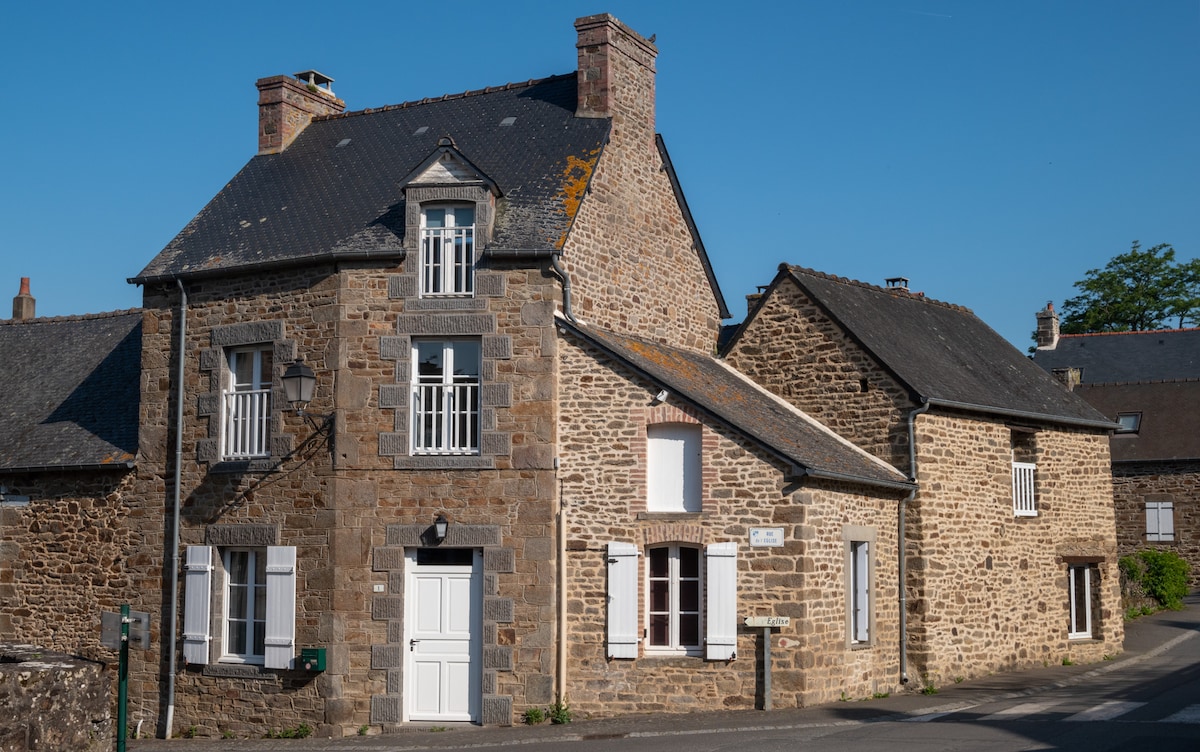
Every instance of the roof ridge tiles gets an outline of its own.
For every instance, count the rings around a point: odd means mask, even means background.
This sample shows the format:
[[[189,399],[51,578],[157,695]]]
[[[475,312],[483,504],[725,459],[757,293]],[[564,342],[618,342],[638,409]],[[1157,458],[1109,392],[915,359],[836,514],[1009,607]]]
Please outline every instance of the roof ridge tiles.
[[[783,264],[790,271],[797,272],[839,283],[899,297],[895,291],[855,279],[835,275],[798,265]],[[905,287],[906,298],[919,302],[927,303],[955,311],[974,315],[973,311],[967,307],[929,297],[922,293],[917,294],[908,292]]]
[[[408,108],[428,104],[460,99],[505,91],[509,91],[567,78],[576,77],[576,73],[553,75],[529,80],[522,82],[513,82],[455,93],[446,93],[440,96],[426,97],[419,100],[412,100],[401,103],[313,117],[312,122],[328,121],[373,114]]]
[[[1060,334],[1060,338],[1073,338],[1126,335],[1146,335],[1193,332],[1200,332],[1200,327],[1186,327],[1180,328],[1149,330],[1119,331],[1090,332],[1080,333],[1068,333]]]
[[[143,313],[143,309],[141,307],[104,312],[68,315],[53,317],[37,317],[29,319],[0,319],[0,326],[13,325],[25,325],[43,323],[63,323],[110,318]]]
[[[1180,378],[1146,379],[1126,381],[1090,382],[1085,382],[1079,385],[1081,387],[1094,387],[1154,385],[1184,383],[1191,383],[1200,382],[1200,377],[1182,377]]]

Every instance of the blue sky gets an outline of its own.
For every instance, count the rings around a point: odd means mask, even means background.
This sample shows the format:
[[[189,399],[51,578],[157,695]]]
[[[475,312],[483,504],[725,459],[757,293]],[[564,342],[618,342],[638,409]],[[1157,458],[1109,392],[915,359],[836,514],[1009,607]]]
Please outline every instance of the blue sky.
[[[19,4],[5,11],[0,58],[6,86],[0,162],[0,302],[16,294],[20,276],[30,276],[40,316],[57,316],[137,307],[141,290],[127,283],[256,152],[256,78],[314,68],[336,79],[333,89],[355,110],[574,71],[575,17],[609,11],[642,35],[658,35],[658,121],[730,308],[738,319],[745,313],[744,295],[769,282],[782,261],[882,285],[884,277],[909,276],[913,289],[969,308],[1023,350],[1038,309],[1072,295],[1072,282],[1140,239],[1144,246],[1172,242],[1182,260],[1200,255],[1200,0],[1009,0],[989,3],[946,0],[739,2],[529,1],[432,3],[329,2],[72,2]]]

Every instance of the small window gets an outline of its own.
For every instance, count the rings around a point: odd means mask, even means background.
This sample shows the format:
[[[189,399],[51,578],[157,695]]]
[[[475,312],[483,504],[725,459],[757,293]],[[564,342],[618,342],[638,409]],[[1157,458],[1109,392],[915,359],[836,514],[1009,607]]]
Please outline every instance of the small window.
[[[412,407],[413,423],[412,450],[414,454],[478,454],[480,445],[481,344],[479,340],[420,340],[413,343],[413,388]]]
[[[1037,517],[1036,496],[1036,455],[1035,434],[1031,432],[1014,430],[1011,434],[1012,476],[1011,480],[1012,490],[1013,515],[1019,517]]]
[[[647,430],[647,510],[653,512],[682,512],[699,513],[702,508],[701,456],[701,430],[698,424],[673,423],[650,425]]]
[[[228,370],[223,396],[223,457],[227,460],[267,457],[270,453],[271,389],[273,373],[271,348],[266,347],[230,349],[227,354]]]
[[[851,643],[861,645],[871,643],[871,547],[869,541],[849,541],[848,546],[849,586],[850,590],[848,594],[850,637]]]
[[[1093,599],[1097,592],[1098,568],[1093,564],[1077,564],[1068,566],[1068,577],[1069,639],[1085,639],[1094,637],[1094,620],[1093,616],[1096,606]]]
[[[420,267],[421,297],[458,296],[473,296],[473,286],[475,255],[474,245],[475,225],[475,210],[473,206],[442,206],[426,208],[422,210]]]
[[[223,653],[221,660],[227,662],[262,663],[265,651],[266,593],[266,550],[242,549],[226,549],[223,556],[225,579]]]
[[[700,549],[670,544],[648,550],[648,584],[647,617],[648,651],[699,654],[701,650],[701,604],[702,590]]]
[[[1117,420],[1119,427],[1115,433],[1122,434],[1137,433],[1140,429],[1141,412],[1131,412],[1129,413],[1118,413]]]
[[[1153,542],[1174,541],[1173,514],[1173,501],[1146,501],[1145,505],[1146,517],[1146,541]]]

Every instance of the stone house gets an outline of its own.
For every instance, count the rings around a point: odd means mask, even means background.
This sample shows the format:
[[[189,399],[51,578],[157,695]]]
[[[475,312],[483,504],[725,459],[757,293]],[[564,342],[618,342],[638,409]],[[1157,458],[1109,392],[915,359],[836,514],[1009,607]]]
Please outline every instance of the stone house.
[[[1190,563],[1190,587],[1200,589],[1200,437],[1193,428],[1200,419],[1200,328],[1073,335],[1059,334],[1057,313],[1050,306],[1038,313],[1037,345],[1032,362],[1054,374],[1070,389],[1119,426],[1110,441],[1119,555],[1126,555],[1147,547],[1174,551]]]
[[[511,724],[524,710],[565,697],[582,713],[811,703],[899,687],[897,615],[880,604],[896,583],[895,507],[912,488],[905,476],[712,359],[720,324],[729,314],[654,119],[655,46],[609,15],[579,18],[576,73],[356,112],[345,112],[329,78],[314,71],[259,80],[259,152],[132,281],[144,288],[139,454],[130,496],[131,561],[156,563],[128,572],[134,608],[161,615],[152,652],[138,655],[130,685],[135,717],[166,731],[194,724],[203,734],[252,733],[307,724],[328,736],[410,722]],[[795,649],[779,658],[776,696],[761,697],[755,631],[738,627],[745,615],[788,617]],[[290,378],[316,386],[312,394],[288,394]]]
[[[28,279],[23,277],[10,320],[0,320],[0,352],[5,366],[0,372],[0,511],[0,637],[9,642],[37,643],[93,659],[104,657],[97,642],[100,610],[115,611],[129,591],[125,555],[133,538],[130,504],[138,436],[138,376],[141,358],[141,313],[134,310],[75,317],[37,318]]]
[[[965,308],[931,300],[907,289],[907,280],[895,278],[886,289],[784,264],[766,291],[752,299],[749,317],[722,348],[723,360],[845,437],[916,479],[918,490],[903,507],[905,669],[910,677],[933,683],[1062,660],[1091,661],[1120,651],[1123,637],[1108,451],[1109,420],[1062,388]]]

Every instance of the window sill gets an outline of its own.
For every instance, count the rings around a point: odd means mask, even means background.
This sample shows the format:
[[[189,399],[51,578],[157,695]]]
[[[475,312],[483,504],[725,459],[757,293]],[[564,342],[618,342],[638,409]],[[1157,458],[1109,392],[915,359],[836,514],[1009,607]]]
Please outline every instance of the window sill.
[[[699,663],[705,663],[703,652],[685,654],[681,653],[670,653],[642,652],[641,661],[662,667],[693,667]]]
[[[215,474],[240,474],[272,471],[276,466],[277,461],[270,457],[238,460],[222,460],[214,463],[209,467],[209,472]]]
[[[239,663],[216,663],[214,664],[206,664],[203,668],[201,673],[205,676],[236,678],[261,679],[274,679],[278,675],[275,671],[265,669],[262,665]]]
[[[641,520],[674,521],[685,521],[702,519],[703,512],[660,512],[646,511],[636,513],[636,519]]]

